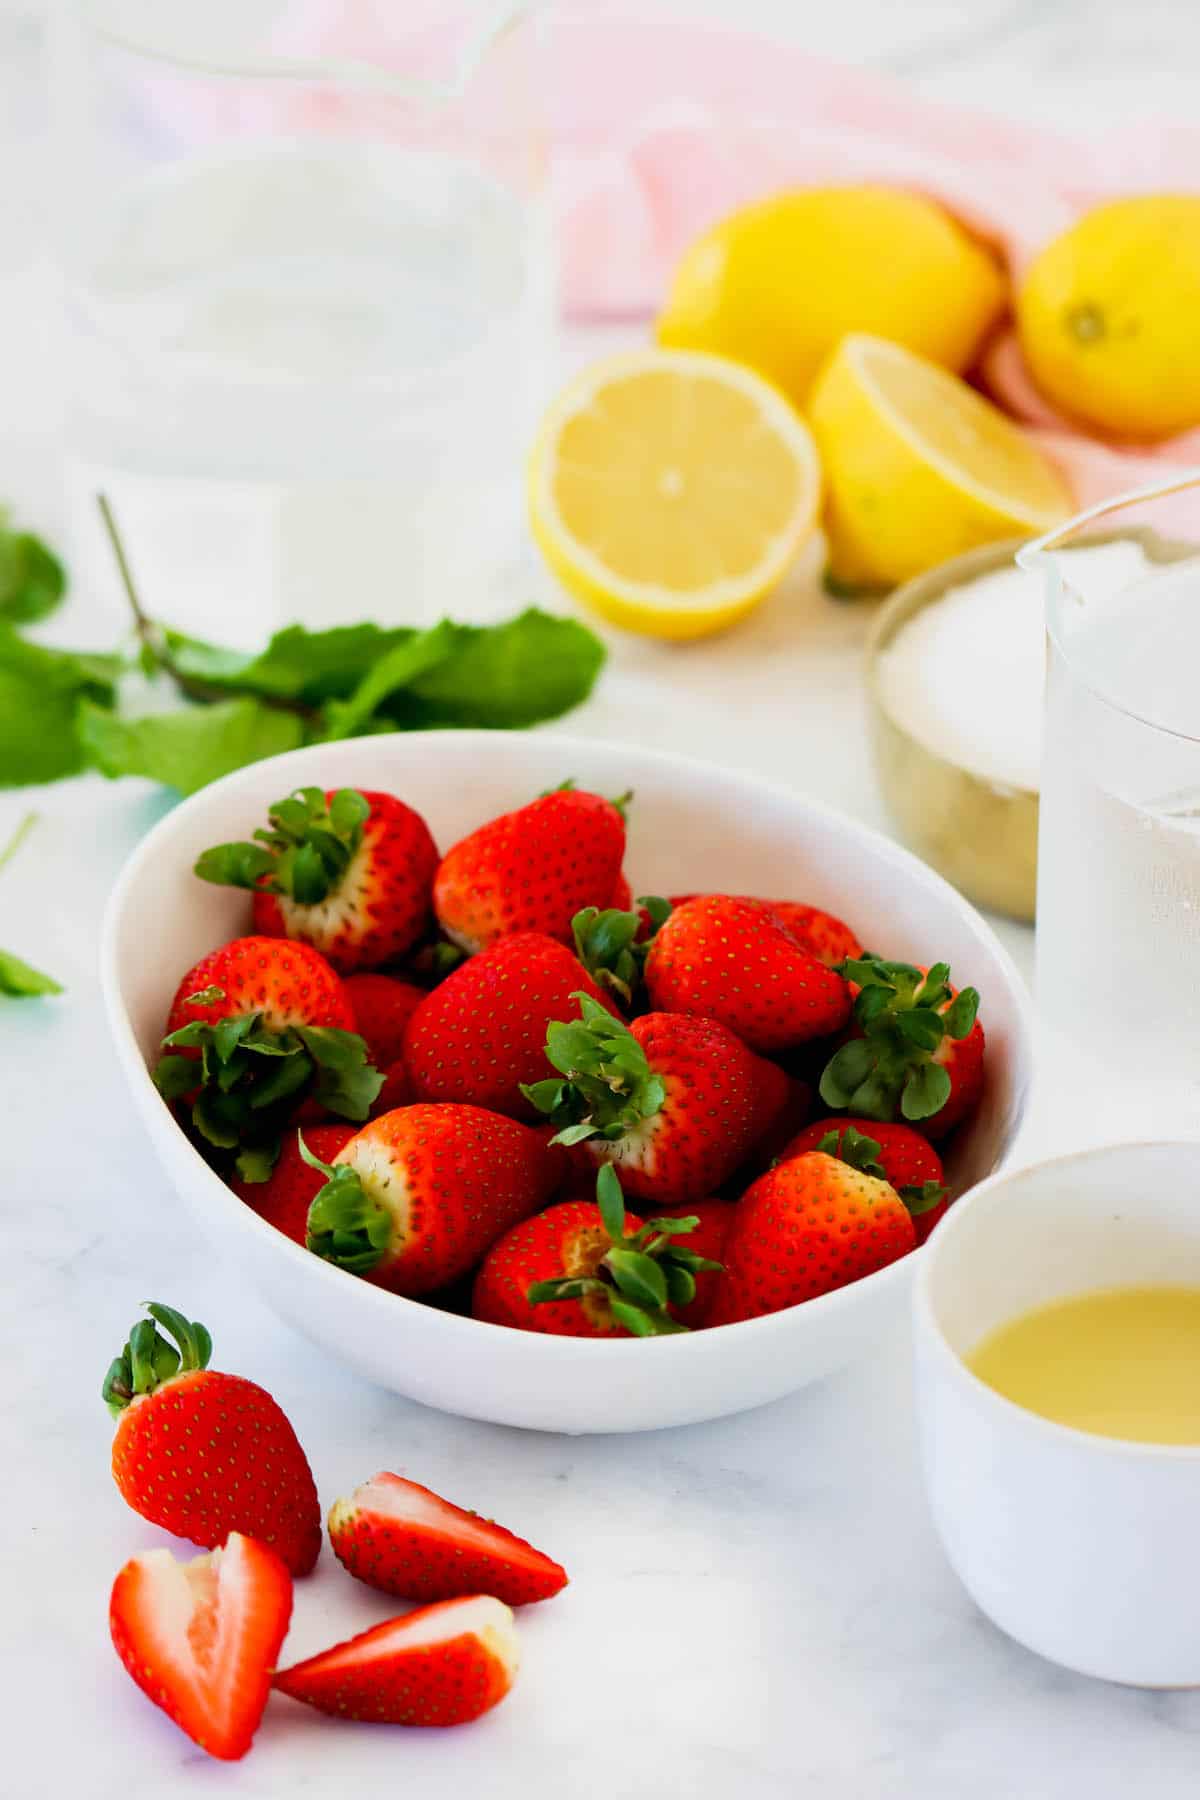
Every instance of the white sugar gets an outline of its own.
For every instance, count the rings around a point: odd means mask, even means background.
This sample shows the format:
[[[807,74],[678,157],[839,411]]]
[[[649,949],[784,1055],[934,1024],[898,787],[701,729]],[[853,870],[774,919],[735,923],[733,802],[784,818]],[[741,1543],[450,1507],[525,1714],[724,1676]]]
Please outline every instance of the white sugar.
[[[1045,652],[1045,584],[1041,576],[1021,570],[1013,564],[948,590],[904,624],[878,660],[878,694],[885,710],[902,730],[936,755],[998,785],[1038,790],[1040,773]],[[1147,559],[1140,543],[1123,541],[1065,552],[1073,583],[1089,600],[1110,597],[1146,572]]]

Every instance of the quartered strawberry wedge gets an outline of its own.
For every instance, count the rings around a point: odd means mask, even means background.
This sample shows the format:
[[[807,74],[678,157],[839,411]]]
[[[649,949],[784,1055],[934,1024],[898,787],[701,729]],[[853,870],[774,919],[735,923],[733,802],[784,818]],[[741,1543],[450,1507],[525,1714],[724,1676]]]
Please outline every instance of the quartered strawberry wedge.
[[[335,1503],[327,1520],[331,1545],[348,1572],[371,1586],[401,1597],[428,1602],[485,1592],[513,1607],[545,1599],[559,1592],[569,1579],[562,1566],[507,1529],[456,1506],[424,1486],[389,1472],[381,1472]]]
[[[213,1757],[234,1761],[247,1753],[269,1696],[272,1673],[289,1624],[292,1605],[292,1581],[280,1557],[256,1541],[234,1531],[222,1548],[181,1563],[163,1548],[132,1558],[117,1575],[110,1598],[110,1629],[115,1649],[133,1681],[190,1737]]]

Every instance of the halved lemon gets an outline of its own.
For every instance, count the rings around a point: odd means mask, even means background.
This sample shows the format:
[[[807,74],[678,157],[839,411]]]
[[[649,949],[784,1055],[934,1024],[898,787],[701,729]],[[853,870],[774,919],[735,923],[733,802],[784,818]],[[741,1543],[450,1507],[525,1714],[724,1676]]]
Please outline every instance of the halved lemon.
[[[818,519],[821,486],[818,461],[810,433],[788,401],[763,379],[741,365],[707,353],[647,348],[601,360],[571,382],[546,413],[528,465],[530,518],[534,537],[554,572],[573,594],[622,627],[663,638],[692,638],[720,629],[747,612],[775,586]]]
[[[831,584],[847,588],[889,588],[969,548],[1010,536],[1040,533],[1071,514],[1072,498],[1065,480],[1034,444],[997,409],[956,376],[889,341],[862,334],[845,336],[819,376],[810,398],[809,417],[824,468],[827,493],[825,522]]]

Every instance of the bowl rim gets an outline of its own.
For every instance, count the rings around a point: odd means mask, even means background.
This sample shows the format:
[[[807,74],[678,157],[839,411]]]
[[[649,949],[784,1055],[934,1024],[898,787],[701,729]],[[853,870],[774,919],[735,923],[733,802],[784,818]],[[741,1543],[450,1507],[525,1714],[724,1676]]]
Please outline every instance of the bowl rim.
[[[1010,1141],[994,1171],[967,1194],[995,1180],[1010,1162],[1027,1107],[1034,1053],[1031,995],[1022,975],[992,926],[951,883],[897,842],[833,806],[752,771],[725,767],[699,758],[619,740],[492,730],[452,730],[399,733],[406,742],[454,743],[492,753],[498,741],[514,737],[533,742],[541,734],[560,756],[638,756],[694,777],[714,774],[748,783],[789,804],[799,806],[858,839],[886,864],[901,868],[963,913],[1001,968],[1007,982],[1023,1064],[1014,1093],[1015,1121]],[[120,869],[106,903],[100,938],[100,982],[111,1035],[137,1107],[152,1135],[150,1106],[166,1110],[140,1051],[122,994],[117,940],[125,910],[142,872],[197,800],[238,793],[259,783],[264,769],[278,768],[281,774],[319,762],[323,768],[361,755],[364,739],[353,738],[334,743],[305,746],[247,765],[183,798],[149,828]],[[381,1308],[384,1318],[397,1304],[418,1309],[423,1320],[449,1337],[482,1345],[481,1332],[505,1331],[515,1338],[557,1346],[558,1359],[584,1360],[630,1354],[649,1340],[626,1338],[597,1339],[528,1332],[436,1308],[353,1276],[307,1251],[261,1218],[208,1166],[169,1112],[164,1115],[209,1182],[215,1206],[229,1218],[233,1230],[254,1230],[312,1279],[328,1283],[354,1282],[362,1305]],[[793,1314],[817,1307],[826,1318],[847,1308],[867,1283],[875,1294],[910,1277],[914,1258],[923,1260],[924,1244],[891,1264],[842,1287],[787,1308],[715,1329],[668,1335],[654,1340],[660,1355],[714,1356],[728,1330],[765,1337]]]
[[[1060,1448],[1074,1448],[1110,1458],[1194,1463],[1200,1460],[1200,1444],[1161,1444],[1094,1433],[1050,1419],[1006,1397],[979,1377],[949,1340],[938,1318],[932,1292],[939,1259],[957,1234],[970,1227],[972,1212],[992,1201],[996,1192],[1049,1169],[1067,1170],[1118,1154],[1151,1150],[1184,1151],[1200,1163],[1200,1139],[1174,1138],[1137,1138],[1051,1155],[1013,1169],[1002,1164],[952,1206],[928,1241],[931,1250],[916,1271],[912,1299],[914,1335],[929,1347],[941,1368],[961,1394],[1001,1424],[1006,1422]]]

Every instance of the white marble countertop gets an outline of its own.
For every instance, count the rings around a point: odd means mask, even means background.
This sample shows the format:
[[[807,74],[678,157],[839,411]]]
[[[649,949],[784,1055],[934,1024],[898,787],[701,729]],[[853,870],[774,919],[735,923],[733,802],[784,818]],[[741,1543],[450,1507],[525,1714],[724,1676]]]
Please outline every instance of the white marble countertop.
[[[853,1370],[770,1408],[715,1424],[641,1437],[580,1440],[526,1434],[448,1418],[364,1386],[282,1328],[181,1215],[126,1099],[110,1057],[94,969],[100,909],[120,862],[164,803],[145,789],[83,780],[43,792],[38,837],[4,876],[0,940],[58,973],[70,990],[61,1002],[0,1008],[7,1247],[0,1278],[0,1440],[8,1494],[0,1664],[5,1737],[0,1791],[13,1800],[165,1800],[169,1796],[484,1796],[504,1800],[555,1791],[580,1800],[682,1795],[837,1800],[1119,1800],[1138,1788],[1163,1800],[1195,1795],[1200,1695],[1128,1692],[1070,1676],[1018,1649],[977,1614],[941,1557],[919,1488],[906,1335],[900,1331]],[[307,1446],[325,1504],[378,1467],[396,1467],[532,1536],[567,1563],[574,1581],[563,1597],[521,1618],[527,1664],[511,1700],[474,1729],[445,1735],[339,1727],[278,1699],[247,1761],[218,1768],[142,1700],[108,1648],[105,1600],[117,1566],[159,1537],[126,1510],[106,1474],[110,1425],[98,1394],[102,1373],[145,1297],[179,1303],[214,1329],[218,1364],[247,1372],[279,1396]],[[597,695],[565,729],[672,746],[782,776],[873,824],[885,825],[871,777],[854,669],[867,614],[826,601],[801,574],[736,635],[680,651],[622,641]],[[865,53],[937,94],[1094,126],[1099,112],[1186,109],[1200,34],[1184,5],[915,1],[816,9],[742,0],[741,17],[798,31],[828,53]],[[59,509],[55,442],[38,424],[35,385],[7,381],[38,340],[20,266],[0,286],[0,378],[17,397],[0,443],[0,491],[51,524]],[[290,1649],[300,1655],[386,1614],[386,1604],[345,1580],[327,1553],[300,1598]],[[0,4],[0,67],[9,75],[37,50],[30,8]],[[1032,934],[1006,925],[1002,934],[1028,973]],[[25,808],[0,795],[0,837]]]

